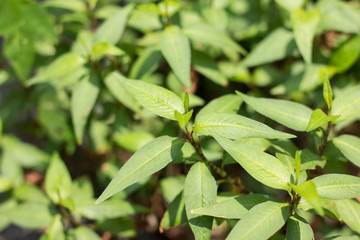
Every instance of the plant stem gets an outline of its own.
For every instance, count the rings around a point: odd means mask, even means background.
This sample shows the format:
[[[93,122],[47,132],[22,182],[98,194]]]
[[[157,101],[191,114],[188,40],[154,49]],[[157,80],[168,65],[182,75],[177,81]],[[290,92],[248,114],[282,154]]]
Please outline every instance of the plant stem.
[[[320,156],[322,156],[325,149],[329,142],[328,139],[330,132],[333,128],[333,126],[332,122],[329,122],[325,131],[323,131],[324,137],[323,135],[323,140],[324,141],[320,142],[318,154]]]

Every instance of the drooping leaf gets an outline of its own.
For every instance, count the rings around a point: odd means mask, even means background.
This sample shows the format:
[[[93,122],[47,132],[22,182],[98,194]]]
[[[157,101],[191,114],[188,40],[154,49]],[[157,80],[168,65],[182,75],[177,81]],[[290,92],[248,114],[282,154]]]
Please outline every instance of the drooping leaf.
[[[104,82],[107,88],[116,99],[127,107],[137,113],[140,109],[140,105],[130,94],[123,85],[121,81],[119,79],[123,78],[120,74],[116,72],[112,72],[105,78]]]
[[[335,115],[340,115],[340,117],[334,122],[337,123],[342,122],[347,120],[351,120],[356,118],[360,116],[360,85],[356,85],[356,86],[348,88],[339,95],[337,95],[334,99],[332,107],[332,114]]]
[[[327,103],[328,108],[329,112],[332,108],[333,95],[331,85],[328,77],[326,73],[324,73],[323,76],[323,97],[326,103]]]
[[[321,198],[329,199],[334,200],[340,200],[344,199],[353,198],[360,196],[360,178],[353,176],[345,174],[325,174],[312,179],[316,187],[318,193]]]
[[[237,92],[241,96],[244,101],[258,112],[263,115],[271,119],[292,129],[299,131],[305,131],[312,113],[312,110],[306,106],[298,103],[286,100],[275,99],[265,98],[257,98],[253,97]]]
[[[96,73],[92,73],[92,74],[84,77],[77,83],[73,91],[71,99],[71,106],[72,120],[74,128],[76,139],[78,144],[81,144],[82,142],[83,135],[88,118],[94,106],[99,93],[100,92],[99,81],[98,77]]]
[[[336,209],[338,210],[340,217],[351,229],[360,234],[360,203],[357,201],[350,199],[343,199],[345,200],[341,200],[335,201]]]
[[[298,185],[291,185],[292,188],[300,195],[305,198],[308,203],[315,209],[317,213],[323,216],[324,215],[324,211],[322,208],[320,199],[316,188],[315,185],[312,180],[310,180]]]
[[[120,39],[122,35],[126,25],[127,19],[132,10],[134,6],[132,4],[128,4],[128,5],[120,10],[115,14],[109,18],[103,23],[99,27],[96,32],[93,40],[94,44],[102,42],[111,44],[115,45]]]
[[[331,121],[333,121],[340,117],[341,116],[335,115],[337,116],[329,116],[324,113],[321,109],[317,109],[312,112],[312,113],[306,129],[307,133],[308,132],[312,131],[318,128]]]
[[[281,203],[277,202],[267,201],[268,202],[261,203],[252,208],[235,226],[227,237],[226,240],[251,240],[255,239],[260,240],[265,240],[269,238],[282,227],[285,223],[290,214],[290,208],[288,203]]]
[[[204,135],[211,135],[211,132],[214,132],[228,138],[234,139],[251,138],[291,138],[296,136],[289,134],[274,130],[266,125],[251,119],[236,114],[220,113],[218,114],[204,115],[200,117],[197,117],[193,127],[193,131],[199,134]]]
[[[345,42],[337,48],[331,57],[330,62],[330,64],[336,67],[336,71],[339,73],[345,72],[347,70],[354,64],[359,57],[360,53],[360,35],[355,35],[357,36],[352,37]]]
[[[291,14],[291,21],[294,33],[295,40],[298,47],[306,63],[312,63],[312,53],[313,39],[314,39],[318,24],[320,20],[320,15],[317,9],[308,10],[307,11],[300,8],[295,10]]]
[[[260,194],[249,194],[251,195],[246,195],[233,198],[219,202],[217,202],[211,205],[189,211],[194,214],[200,215],[204,215],[222,218],[233,219],[240,219],[253,207],[260,203],[265,202],[269,200],[269,196]]]
[[[182,114],[184,113],[184,107],[182,99],[178,96],[172,92],[164,88],[148,83],[138,80],[128,80],[118,74],[118,79],[128,92],[132,94],[135,99],[144,107],[155,114],[169,119],[176,120],[174,115],[175,111],[177,111]]]
[[[284,28],[278,28],[272,32],[263,40],[257,44],[257,45],[247,56],[244,61],[245,66],[250,67],[261,65],[267,63],[273,62],[284,58],[293,54],[296,49],[296,44],[292,33]]]
[[[210,102],[197,113],[196,118],[197,119],[202,117],[203,116],[211,114],[220,113],[230,113],[235,114],[239,109],[241,105],[242,101],[240,96],[232,94],[227,94],[213,100]]]
[[[344,134],[337,137],[332,140],[333,143],[348,160],[359,167],[360,167],[360,148],[359,150],[360,142],[360,138],[350,135]]]
[[[291,182],[291,174],[287,167],[281,163],[278,159],[269,154],[263,152],[254,147],[240,143],[235,142],[227,139],[218,134],[211,132],[213,136],[222,147],[253,177],[257,180],[264,184],[273,188],[279,189],[290,190],[288,183]]]
[[[168,26],[163,32],[160,37],[159,46],[162,53],[166,60],[167,61],[177,77],[182,83],[185,87],[191,88],[190,69],[191,56],[190,43],[188,39],[177,26]]]
[[[97,200],[96,205],[102,202],[118,192],[148,176],[149,176],[165,167],[169,163],[174,160],[181,158],[181,148],[184,142],[181,138],[175,138],[167,136],[163,136],[155,139],[144,146],[137,151],[125,164],[120,170]]]
[[[286,236],[286,240],[309,240],[314,238],[314,234],[312,229],[310,225],[306,221],[306,220],[297,215],[290,217],[287,222]]]
[[[66,166],[58,154],[54,154],[52,158],[49,166],[46,172],[45,183],[45,190],[50,199],[55,203],[58,204],[65,200],[69,197],[71,193],[72,183],[71,177],[68,170]]]
[[[204,207],[213,204],[216,200],[217,186],[215,180],[206,164],[202,162],[198,162],[192,166],[187,176],[185,181],[184,192],[185,204],[186,212],[189,224],[196,239],[203,240],[210,239],[213,220],[213,217],[207,216],[200,216],[189,212],[193,209]]]

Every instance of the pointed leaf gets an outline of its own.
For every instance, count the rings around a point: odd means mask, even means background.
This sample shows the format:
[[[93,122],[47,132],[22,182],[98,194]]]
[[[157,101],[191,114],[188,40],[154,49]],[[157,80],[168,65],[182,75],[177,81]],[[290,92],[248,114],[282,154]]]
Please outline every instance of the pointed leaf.
[[[68,170],[66,166],[58,154],[54,154],[52,158],[49,166],[46,172],[45,183],[45,190],[47,194],[53,202],[57,204],[66,199],[70,196],[72,186],[72,182],[71,177]]]
[[[260,151],[255,147],[231,141],[217,134],[212,132],[212,134],[219,144],[254,178],[266,185],[276,189],[281,189],[288,190],[291,188],[287,185],[291,180],[291,174],[287,167],[281,163],[278,159],[269,154]]]
[[[343,174],[325,174],[312,179],[316,187],[318,193],[321,198],[329,199],[334,200],[339,200],[343,199],[354,198],[360,196],[360,178],[354,176]]]
[[[310,180],[305,182],[300,185],[292,185],[291,183],[291,187],[300,195],[305,198],[308,203],[315,209],[317,213],[323,216],[324,214],[324,210],[322,209],[320,200],[319,195],[313,182],[313,181]]]
[[[336,67],[336,71],[339,73],[345,72],[347,70],[356,62],[359,57],[360,53],[360,35],[355,35],[349,39],[337,48],[333,54],[330,60],[330,64]]]
[[[345,121],[354,119],[360,116],[360,85],[356,85],[358,86],[351,87],[344,91],[339,95],[338,95],[334,98],[332,110],[332,114],[335,115],[340,115],[340,116],[335,122],[337,123]]]
[[[210,239],[213,220],[213,218],[209,216],[201,216],[190,213],[191,210],[211,205],[216,201],[217,186],[215,180],[206,164],[202,162],[198,162],[192,166],[186,178],[185,183],[184,191],[185,203],[185,207],[189,223],[196,240],[205,240]]]
[[[73,91],[71,99],[71,106],[72,120],[74,127],[76,139],[79,145],[81,144],[85,127],[89,116],[95,104],[97,98],[100,91],[99,85],[99,81],[98,77],[95,73],[92,74],[84,77],[77,83]]]
[[[338,210],[340,217],[351,229],[360,234],[360,203],[357,201],[350,199],[347,199],[343,200],[335,201],[336,209]]]
[[[296,136],[289,134],[274,130],[266,125],[251,119],[235,114],[220,113],[221,114],[206,115],[198,118],[197,117],[193,127],[193,131],[201,135],[211,135],[210,132],[214,132],[228,138],[234,139],[253,138],[291,138]]]
[[[318,24],[320,20],[320,15],[317,9],[308,10],[307,11],[300,8],[295,10],[291,14],[291,21],[294,33],[295,40],[298,47],[306,63],[311,63],[312,59],[312,51],[313,41],[317,28]]]
[[[249,194],[251,195],[246,195],[215,203],[211,205],[189,211],[194,214],[200,215],[204,215],[222,218],[233,219],[239,219],[243,217],[251,208],[260,203],[265,202],[269,200],[269,196],[260,194]]]
[[[330,111],[332,107],[333,95],[331,85],[328,77],[326,73],[324,73],[323,76],[323,96],[326,103],[327,103],[328,109]]]
[[[185,203],[183,190],[182,192],[178,194],[175,198],[169,205],[165,213],[164,214],[160,223],[160,228],[163,230],[169,229],[171,227],[179,225],[187,221],[187,218],[185,208]]]
[[[299,131],[304,131],[307,127],[310,117],[312,113],[312,110],[306,106],[298,103],[286,100],[275,99],[265,98],[257,98],[253,97],[237,92],[241,96],[244,101],[258,112],[263,115],[271,119],[292,129]]]
[[[120,82],[131,95],[144,107],[148,110],[159,116],[173,120],[177,120],[174,115],[175,111],[177,111],[182,114],[185,112],[184,107],[182,99],[174,93],[162,87],[145,82],[138,80],[127,80],[122,76],[118,74],[118,78]]]
[[[287,222],[286,236],[286,240],[307,240],[314,239],[314,234],[311,226],[306,222],[307,221],[299,216],[295,215],[290,217]]]
[[[227,237],[226,240],[264,240],[268,239],[284,225],[286,221],[290,214],[290,208],[287,203],[281,203],[277,202],[267,201],[268,202],[261,203],[252,208],[235,226]]]
[[[360,138],[350,135],[344,134],[337,137],[332,140],[333,143],[347,159],[357,166],[360,167],[360,147],[359,149],[360,143]]]
[[[182,32],[177,26],[168,26],[161,35],[159,42],[159,46],[163,55],[167,61],[177,77],[182,83],[185,87],[191,88],[190,69],[191,56],[190,45],[188,38]]]
[[[124,31],[126,25],[127,19],[129,15],[133,9],[133,6],[134,5],[130,4],[120,10],[115,14],[109,18],[103,23],[100,26],[97,30],[94,37],[94,44],[101,42],[107,43],[115,45],[120,39]]]
[[[309,132],[321,127],[325,124],[331,121],[333,121],[340,117],[339,115],[333,116],[329,116],[324,113],[321,109],[316,109],[312,113],[306,129],[307,132]]]
[[[165,167],[169,163],[174,160],[178,160],[179,157],[181,157],[181,148],[184,142],[183,139],[166,136],[162,136],[155,139],[144,146],[137,151],[125,164],[119,171],[98,199],[97,198],[96,204],[100,203],[129,186],[135,183],[148,176],[149,176]]]
[[[197,119],[205,115],[207,115],[217,113],[231,113],[235,114],[239,109],[241,105],[242,101],[240,96],[233,94],[229,94],[221,96],[215,99],[210,102],[197,113],[196,118]]]

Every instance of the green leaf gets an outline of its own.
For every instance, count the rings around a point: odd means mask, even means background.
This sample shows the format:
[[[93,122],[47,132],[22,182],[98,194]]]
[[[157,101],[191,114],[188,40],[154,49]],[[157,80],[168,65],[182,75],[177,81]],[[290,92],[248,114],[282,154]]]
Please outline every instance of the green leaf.
[[[306,220],[297,215],[290,217],[287,222],[286,236],[286,240],[305,240],[314,239],[314,235],[313,231],[311,227],[306,221]]]
[[[268,202],[261,203],[252,208],[235,226],[227,237],[226,240],[255,240],[265,240],[269,238],[281,228],[285,223],[290,214],[290,208],[288,203],[281,203],[277,202],[267,201]]]
[[[100,26],[97,30],[94,37],[94,44],[101,42],[115,45],[120,39],[124,31],[128,17],[133,9],[134,6],[132,4],[128,4],[128,5],[120,10],[115,14],[109,18],[103,23]]]
[[[140,111],[140,105],[134,98],[125,88],[120,80],[121,79],[123,78],[120,74],[116,72],[112,72],[105,78],[104,82],[107,88],[110,92],[117,100],[128,108],[136,112]]]
[[[329,116],[324,113],[321,109],[317,109],[312,112],[312,113],[306,129],[307,133],[308,132],[312,131],[322,126],[327,123],[335,120],[340,117],[339,115],[333,116]]]
[[[160,225],[160,231],[168,229],[174,226],[177,226],[187,221],[187,218],[185,209],[185,205],[184,194],[182,190],[181,194],[180,192],[169,205],[161,220]]]
[[[236,114],[220,113],[218,114],[206,115],[199,117],[197,117],[193,127],[193,131],[199,134],[204,135],[211,135],[211,132],[216,132],[214,133],[220,134],[225,137],[238,140],[244,138],[291,138],[296,136],[289,134],[274,130],[266,125],[251,119]]]
[[[290,1],[286,0],[275,0],[276,3],[283,8],[290,12],[294,10],[303,6],[304,2],[304,0],[294,0]]]
[[[84,77],[76,84],[72,94],[71,101],[71,108],[72,120],[74,128],[76,139],[78,144],[82,143],[83,134],[90,114],[95,104],[100,91],[99,82],[98,78],[97,73],[93,73]]]
[[[323,97],[326,103],[327,103],[328,109],[330,111],[332,107],[333,95],[331,85],[328,77],[326,73],[324,73],[323,76]]]
[[[223,137],[217,134],[212,132],[212,134],[217,141],[243,168],[253,177],[257,180],[266,185],[273,188],[278,189],[290,190],[288,183],[295,179],[291,179],[291,174],[287,167],[281,163],[278,159],[269,154],[260,151],[255,147],[240,143],[234,142]]]
[[[131,95],[144,107],[148,110],[159,116],[173,120],[176,120],[174,116],[175,110],[182,114],[185,112],[184,107],[182,99],[178,96],[172,92],[164,88],[148,83],[138,80],[128,80],[123,77],[119,74],[118,78],[120,82]]]
[[[293,33],[289,31],[284,28],[277,28],[272,32],[264,39],[256,45],[256,46],[247,56],[244,61],[245,66],[250,67],[256,66],[280,60],[288,56],[293,55],[296,49],[296,44],[293,35]]]
[[[246,195],[233,198],[219,202],[217,202],[211,205],[189,211],[193,214],[212,216],[214,217],[232,219],[239,219],[243,217],[250,209],[258,204],[265,202],[269,200],[269,196],[260,194],[249,194],[251,195]]]
[[[335,201],[336,209],[338,210],[340,217],[351,229],[360,234],[360,203],[357,201],[349,199],[343,199],[345,200],[341,200]]]
[[[318,193],[321,198],[329,199],[334,200],[340,200],[344,199],[353,198],[360,196],[360,178],[354,176],[343,174],[327,174],[316,177],[312,180],[316,187]]]
[[[258,112],[263,115],[279,123],[284,125],[289,128],[299,131],[305,131],[312,113],[312,110],[306,106],[298,103],[286,100],[266,98],[257,98],[253,97],[237,92],[241,96],[244,101]]]
[[[203,23],[194,24],[187,26],[184,30],[185,34],[188,35],[191,40],[197,43],[207,44],[212,46],[217,47],[223,50],[228,50],[240,53],[241,54],[246,54],[246,50],[237,43],[230,38],[226,33],[215,28],[210,25]]]
[[[96,224],[97,227],[104,232],[108,232],[116,236],[124,238],[132,238],[136,237],[136,231],[135,227],[134,220],[127,218],[117,218],[113,219],[107,219],[103,221],[97,221]]]
[[[318,24],[320,20],[320,15],[317,9],[308,10],[307,11],[300,8],[295,10],[291,14],[291,21],[294,33],[295,40],[298,47],[306,63],[312,63],[312,57],[313,39],[314,39]]]
[[[301,166],[301,159],[299,151],[296,151],[295,158],[295,167],[296,181],[295,181],[297,185],[297,183],[298,181],[300,176]]]
[[[300,151],[301,161],[301,171],[303,171],[311,169],[316,169],[316,166],[318,166],[322,168],[325,166],[326,162],[326,160],[316,154],[312,152],[308,149],[304,149]]]
[[[125,52],[112,44],[101,42],[97,43],[96,43],[93,48],[92,51],[91,56],[92,54],[92,59],[96,61],[97,60],[101,59],[103,56],[107,55],[120,56],[125,54]]]
[[[240,96],[232,94],[227,94],[213,100],[210,102],[197,113],[196,118],[197,119],[202,117],[203,116],[218,113],[230,113],[235,114],[239,109],[241,105],[242,101]]]
[[[129,132],[115,133],[114,136],[114,142],[115,142],[121,147],[132,152],[135,152],[143,146],[149,142],[154,139],[154,136],[150,133],[146,131],[137,131],[135,132]]]
[[[191,111],[186,113],[187,114],[181,114],[177,111],[175,111],[174,116],[178,122],[180,126],[180,127],[185,128],[185,127],[190,119],[192,115],[193,111],[192,109]]]
[[[162,13],[163,15],[167,15],[171,17],[173,15],[181,9],[184,4],[184,3],[178,0],[164,0],[166,1],[161,1],[158,5],[159,9]]]
[[[129,78],[134,79],[143,79],[148,76],[152,73],[159,67],[162,56],[160,50],[156,47],[152,47],[144,50],[141,53],[137,59],[132,66],[131,70],[130,71]]]
[[[183,191],[185,179],[185,176],[180,174],[175,177],[169,177],[163,178],[160,182],[160,187],[163,195],[165,199],[168,203],[172,202],[177,195],[181,192]]]
[[[335,115],[340,115],[340,117],[334,122],[337,123],[342,122],[347,120],[351,120],[356,118],[360,116],[360,85],[356,85],[356,86],[351,87],[341,92],[341,94],[337,95],[334,99],[332,107],[332,114]]]
[[[44,203],[49,203],[49,200],[45,195],[41,189],[37,186],[33,184],[25,183],[22,184],[15,189],[13,193],[15,198],[21,201],[35,202]]]
[[[337,137],[332,140],[333,143],[347,159],[357,166],[360,167],[360,148],[359,150],[360,142],[360,138],[350,135],[344,134]]]
[[[184,99],[184,105],[185,113],[188,113],[189,105],[189,96],[188,92],[185,92]]]
[[[31,85],[46,82],[62,79],[63,78],[69,74],[73,73],[74,71],[80,67],[85,63],[85,59],[78,54],[76,53],[69,52],[62,55],[57,58],[36,75],[32,78],[28,80],[28,85]]]
[[[295,185],[291,184],[291,186],[300,196],[304,197],[309,204],[316,210],[316,212],[322,216],[324,215],[324,211],[322,208],[320,199],[315,185],[313,181],[310,180],[305,182],[300,185]]]
[[[359,58],[360,52],[360,35],[357,35],[352,37],[345,42],[337,48],[331,57],[330,62],[331,65],[335,66],[338,73],[342,73],[349,69],[357,60]]]
[[[0,193],[10,190],[12,186],[12,184],[10,180],[0,175]]]
[[[47,229],[45,233],[41,236],[40,240],[65,240],[64,227],[64,223],[63,225],[62,219],[60,213],[53,218],[51,225],[47,228]]]
[[[155,139],[144,146],[137,151],[124,165],[120,170],[97,200],[96,204],[100,203],[129,186],[154,173],[162,169],[169,163],[174,160],[178,160],[178,158],[181,158],[181,148],[184,142],[183,139],[166,136],[162,136]]]
[[[185,205],[188,221],[196,240],[203,240],[210,239],[213,220],[213,218],[208,216],[199,216],[191,213],[190,210],[203,207],[213,204],[216,200],[217,186],[215,180],[206,164],[202,162],[198,162],[192,166],[186,177],[184,189]]]
[[[57,204],[61,203],[61,201],[65,200],[69,197],[71,193],[72,183],[71,177],[68,170],[66,166],[58,154],[53,154],[50,164],[46,172],[45,181],[45,190],[47,194],[52,201]]]
[[[97,235],[94,231],[87,227],[84,226],[80,226],[75,229],[71,229],[69,230],[67,235],[67,239],[82,240],[101,240],[100,236]]]

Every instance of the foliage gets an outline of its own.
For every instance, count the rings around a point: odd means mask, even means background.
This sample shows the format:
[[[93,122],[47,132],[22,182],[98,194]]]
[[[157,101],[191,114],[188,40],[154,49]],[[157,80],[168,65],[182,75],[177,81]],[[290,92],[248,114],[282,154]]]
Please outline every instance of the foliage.
[[[0,229],[4,230],[12,224],[31,229],[42,229],[41,240],[135,238],[150,234],[158,238],[164,234],[168,239],[181,238],[209,239],[213,236],[229,239],[351,239],[360,239],[360,140],[359,136],[360,102],[360,6],[357,1],[323,0],[316,1],[248,0],[170,0],[154,1],[79,0],[63,1],[7,0],[0,2],[1,67],[0,74]]]

